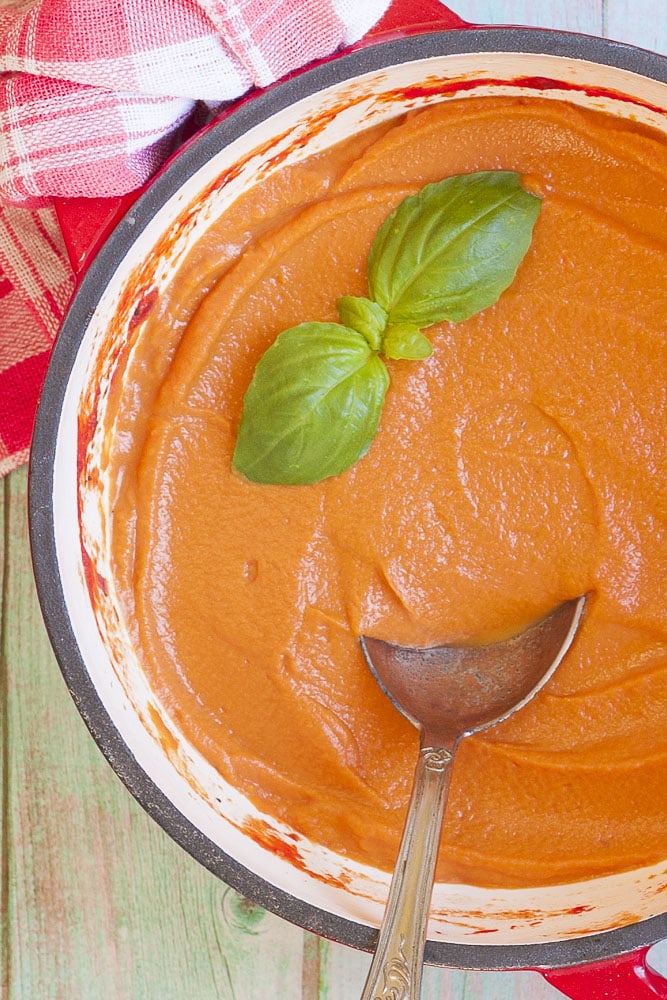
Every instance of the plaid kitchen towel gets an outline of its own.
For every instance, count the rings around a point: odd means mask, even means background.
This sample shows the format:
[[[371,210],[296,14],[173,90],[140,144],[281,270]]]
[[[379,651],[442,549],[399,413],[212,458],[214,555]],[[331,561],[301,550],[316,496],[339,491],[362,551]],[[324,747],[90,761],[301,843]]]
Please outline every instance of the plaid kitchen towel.
[[[387,0],[61,0],[0,0],[0,476],[26,461],[35,411],[50,350],[75,283],[52,205],[52,197],[96,197],[121,195],[144,185],[178,143],[181,126],[203,107],[208,113],[255,87],[263,87],[299,67],[356,41],[371,28],[390,4]]]

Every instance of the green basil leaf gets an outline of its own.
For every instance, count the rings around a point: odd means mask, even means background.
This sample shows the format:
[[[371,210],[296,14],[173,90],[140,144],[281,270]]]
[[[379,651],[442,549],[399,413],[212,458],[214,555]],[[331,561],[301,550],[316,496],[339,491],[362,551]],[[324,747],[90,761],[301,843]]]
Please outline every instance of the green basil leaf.
[[[363,334],[371,348],[376,351],[380,351],[382,340],[382,335],[387,323],[387,314],[379,304],[363,297],[343,296],[337,300],[338,311],[342,324]]]
[[[533,227],[540,210],[540,200],[522,188],[518,174],[505,171],[490,171],[450,177],[425,187],[419,193],[404,200],[380,228],[370,252],[368,272],[370,295],[387,312],[390,323],[411,323],[423,328],[446,319],[456,322],[466,319],[495,302],[512,281],[531,241]]]
[[[260,360],[244,398],[243,411],[233,458],[233,467],[253,482],[290,485],[311,483],[343,472],[366,453],[377,431],[389,378],[386,367],[360,332],[332,323],[303,323],[281,333]]]
[[[383,341],[382,352],[385,356],[394,359],[421,360],[430,357],[433,349],[431,343],[416,325],[408,323],[388,325]]]

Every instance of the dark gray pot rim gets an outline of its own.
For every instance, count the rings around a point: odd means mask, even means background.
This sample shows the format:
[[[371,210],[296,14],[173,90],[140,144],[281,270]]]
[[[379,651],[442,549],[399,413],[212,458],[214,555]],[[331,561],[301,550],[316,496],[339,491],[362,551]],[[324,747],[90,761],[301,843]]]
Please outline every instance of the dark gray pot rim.
[[[292,923],[324,937],[361,950],[373,950],[378,931],[314,907],[266,882],[231,858],[184,817],[149,778],[129,750],[97,695],[75,640],[60,581],[54,540],[53,477],[57,430],[68,379],[86,325],[103,292],[107,277],[159,208],[210,157],[253,126],[307,96],[343,80],[395,64],[445,54],[500,51],[551,54],[617,67],[667,83],[667,58],[623,43],[567,32],[521,28],[472,28],[430,32],[386,41],[340,55],[305,70],[246,101],[187,145],[162,171],[124,217],[94,259],[75,294],[56,343],[44,383],[34,431],[30,461],[29,515],[32,556],[38,595],[48,634],[69,691],[93,738],[125,786],[161,827],[197,861],[241,894]],[[536,944],[500,945],[473,945],[428,940],[424,959],[430,964],[457,968],[492,969],[554,968],[587,963],[630,952],[667,937],[667,913],[623,927],[575,939]]]

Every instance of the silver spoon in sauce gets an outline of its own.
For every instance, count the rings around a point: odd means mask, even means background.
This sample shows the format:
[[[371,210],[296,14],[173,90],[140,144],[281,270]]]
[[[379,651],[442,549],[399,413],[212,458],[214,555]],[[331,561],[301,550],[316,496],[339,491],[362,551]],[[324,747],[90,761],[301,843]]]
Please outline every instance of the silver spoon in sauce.
[[[424,948],[437,858],[452,761],[461,740],[505,720],[528,703],[552,675],[569,648],[581,622],[586,596],[567,601],[513,637],[487,645],[420,648],[403,647],[365,636],[360,641],[366,660],[384,693],[420,731],[420,749],[404,829],[376,948],[361,1000],[418,1000],[420,995]]]

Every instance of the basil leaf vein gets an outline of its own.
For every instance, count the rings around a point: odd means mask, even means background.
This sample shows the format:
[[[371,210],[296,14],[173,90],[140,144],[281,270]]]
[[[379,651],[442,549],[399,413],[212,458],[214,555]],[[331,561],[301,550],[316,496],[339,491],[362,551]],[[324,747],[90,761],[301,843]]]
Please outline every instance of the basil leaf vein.
[[[389,378],[386,367],[360,332],[332,323],[305,323],[281,333],[260,360],[245,396],[233,459],[233,467],[253,482],[291,485],[311,483],[343,472],[366,453],[377,431]]]
[[[492,304],[511,283],[531,241],[533,227],[540,210],[540,199],[524,190],[516,173],[505,171],[485,171],[472,174],[455,176],[425,187],[417,194],[404,200],[380,228],[370,253],[368,271],[370,295],[387,312],[390,325],[408,322],[424,327],[446,320],[457,322],[466,319]]]

